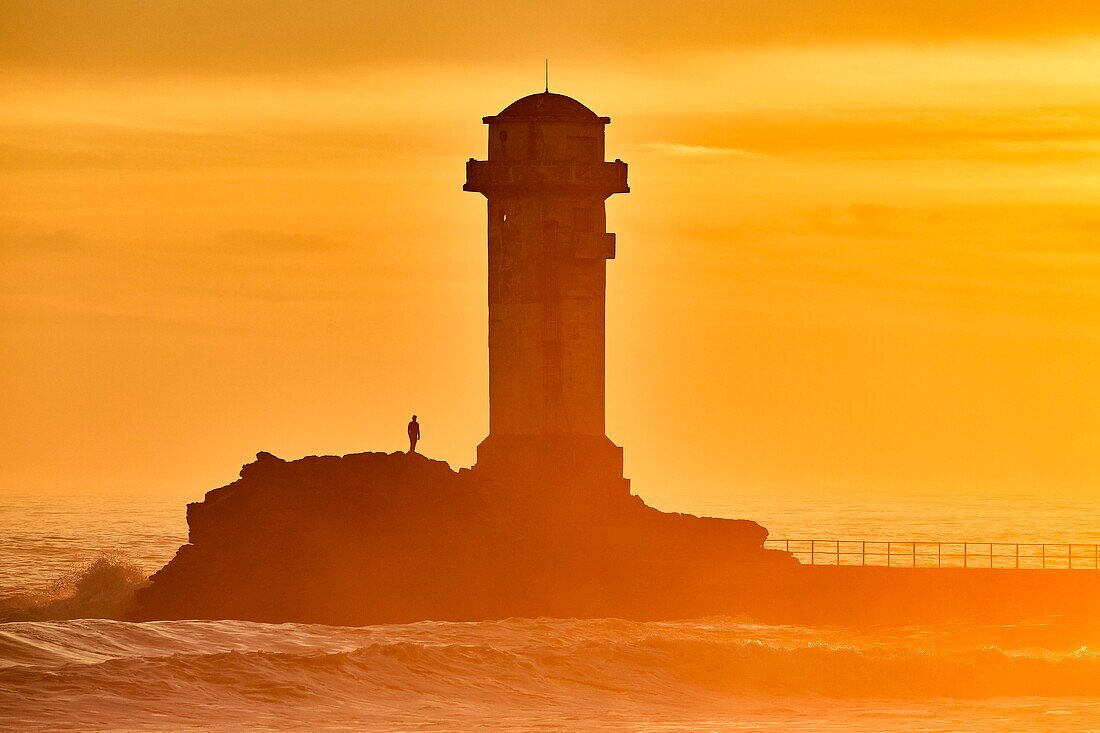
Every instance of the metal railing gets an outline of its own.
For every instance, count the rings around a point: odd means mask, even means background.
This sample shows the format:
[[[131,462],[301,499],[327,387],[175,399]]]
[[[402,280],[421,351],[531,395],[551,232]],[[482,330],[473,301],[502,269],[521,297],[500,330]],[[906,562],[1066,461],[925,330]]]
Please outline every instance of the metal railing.
[[[788,551],[804,564],[827,565],[932,568],[958,567],[965,568],[1040,569],[1100,569],[1100,544],[1060,543],[935,542],[909,541],[822,540],[768,539],[765,548]]]

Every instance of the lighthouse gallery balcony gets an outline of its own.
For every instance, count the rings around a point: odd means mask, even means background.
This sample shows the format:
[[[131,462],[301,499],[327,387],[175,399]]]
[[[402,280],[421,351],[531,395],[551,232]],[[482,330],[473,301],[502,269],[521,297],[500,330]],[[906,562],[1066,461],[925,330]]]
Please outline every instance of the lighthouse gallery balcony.
[[[623,161],[588,163],[535,163],[525,162],[512,164],[470,159],[467,163],[467,180],[463,187],[464,191],[487,194],[531,190],[581,190],[598,191],[607,196],[617,193],[629,193],[627,182],[627,164]]]

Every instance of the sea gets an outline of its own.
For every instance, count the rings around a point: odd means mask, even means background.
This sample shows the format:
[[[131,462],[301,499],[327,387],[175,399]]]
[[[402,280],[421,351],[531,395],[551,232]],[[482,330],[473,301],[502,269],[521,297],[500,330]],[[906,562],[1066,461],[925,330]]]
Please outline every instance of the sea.
[[[215,621],[126,622],[97,617],[171,558],[186,537],[185,498],[115,494],[73,495],[0,494],[0,731],[637,731],[647,733],[714,731],[938,731],[1100,732],[1100,623],[1053,617],[997,626],[977,622],[854,630],[761,624],[749,618],[717,617],[641,622],[618,619],[508,619],[467,623],[435,622],[357,627]],[[776,540],[805,538],[905,542],[1100,543],[1100,501],[1017,496],[780,497],[760,494],[689,500],[646,497],[658,508],[758,520]]]

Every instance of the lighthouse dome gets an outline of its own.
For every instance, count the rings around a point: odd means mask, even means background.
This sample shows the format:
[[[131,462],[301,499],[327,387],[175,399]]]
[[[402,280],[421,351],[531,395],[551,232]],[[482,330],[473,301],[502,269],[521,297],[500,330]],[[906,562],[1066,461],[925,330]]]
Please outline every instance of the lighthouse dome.
[[[495,117],[499,120],[512,120],[531,119],[605,122],[607,118],[602,118],[577,100],[565,95],[547,92],[541,92],[524,97],[510,104]]]

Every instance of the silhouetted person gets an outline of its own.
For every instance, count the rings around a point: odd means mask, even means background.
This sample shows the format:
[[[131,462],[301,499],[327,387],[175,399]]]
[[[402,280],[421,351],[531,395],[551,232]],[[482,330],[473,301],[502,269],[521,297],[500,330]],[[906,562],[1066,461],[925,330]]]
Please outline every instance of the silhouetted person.
[[[415,452],[416,445],[420,436],[420,427],[417,421],[417,416],[413,414],[411,422],[408,425],[408,434],[410,446],[409,449],[409,453]]]

